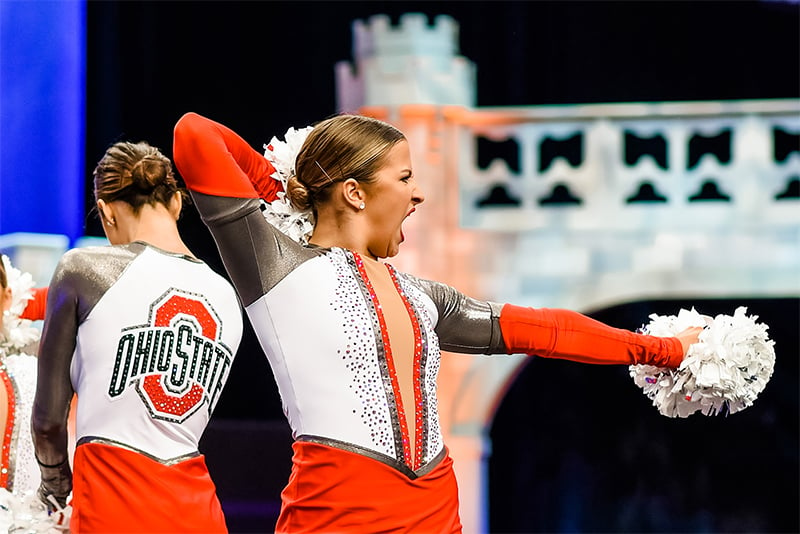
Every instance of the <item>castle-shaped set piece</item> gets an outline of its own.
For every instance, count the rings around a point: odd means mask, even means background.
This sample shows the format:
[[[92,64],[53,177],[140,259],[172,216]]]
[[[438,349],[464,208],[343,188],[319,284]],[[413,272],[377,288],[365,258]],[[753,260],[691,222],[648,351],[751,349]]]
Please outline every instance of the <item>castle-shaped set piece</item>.
[[[353,22],[353,49],[354,63],[343,61],[335,65],[338,110],[353,112],[364,106],[393,106],[409,104],[457,105],[471,107],[476,104],[476,68],[473,62],[459,55],[458,39],[459,33],[458,23],[451,17],[443,14],[435,17],[433,25],[429,25],[426,15],[415,13],[401,15],[399,25],[393,27],[387,15],[375,15],[367,21],[357,20]]]

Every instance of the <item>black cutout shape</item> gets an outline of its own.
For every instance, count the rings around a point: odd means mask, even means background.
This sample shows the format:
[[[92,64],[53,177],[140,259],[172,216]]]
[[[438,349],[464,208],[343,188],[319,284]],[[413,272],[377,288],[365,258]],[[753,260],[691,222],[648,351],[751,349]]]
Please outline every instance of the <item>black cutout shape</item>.
[[[775,200],[795,200],[800,199],[800,177],[794,176],[790,178],[790,179],[785,190],[781,193],[775,196]]]
[[[662,203],[667,202],[667,198],[659,193],[651,182],[645,181],[640,186],[636,194],[631,196],[626,199],[626,203],[630,204],[635,203]]]
[[[583,134],[579,132],[568,138],[561,140],[557,140],[549,137],[544,139],[541,143],[539,149],[540,153],[539,172],[546,171],[557,157],[564,157],[572,167],[577,167],[583,162]]]
[[[697,166],[702,156],[709,153],[714,154],[721,164],[726,164],[730,163],[731,157],[731,144],[732,134],[730,128],[722,130],[718,135],[708,137],[696,134],[691,137],[689,143],[689,151],[688,156],[687,169],[691,169]]]
[[[557,184],[549,195],[538,200],[539,205],[545,206],[546,205],[581,205],[583,202],[581,198],[574,196],[566,185],[562,184]]]
[[[649,137],[639,137],[627,129],[624,134],[624,153],[625,163],[629,166],[634,166],[644,155],[651,155],[655,160],[657,165],[665,170],[668,168],[667,155],[667,145],[666,140],[663,135],[659,134]]]
[[[784,161],[794,152],[800,152],[800,134],[791,133],[777,127],[773,129],[773,156],[775,161],[780,162]]]
[[[502,159],[515,174],[519,174],[520,170],[519,144],[515,139],[511,138],[501,141],[494,141],[485,137],[477,136],[477,151],[478,167],[485,170],[496,159]]]
[[[730,196],[722,193],[715,182],[711,180],[706,180],[702,185],[699,193],[692,195],[689,199],[690,202],[719,201],[730,202],[731,198]]]
[[[504,185],[496,185],[492,187],[488,196],[476,202],[477,207],[484,208],[482,207],[503,206],[517,206],[521,205],[521,200],[510,195]]]

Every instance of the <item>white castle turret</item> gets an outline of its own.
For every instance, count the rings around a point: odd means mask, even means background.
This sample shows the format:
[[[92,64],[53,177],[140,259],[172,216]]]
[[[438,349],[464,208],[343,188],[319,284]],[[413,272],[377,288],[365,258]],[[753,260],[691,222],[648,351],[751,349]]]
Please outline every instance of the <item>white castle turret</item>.
[[[353,23],[353,46],[354,64],[344,61],[335,65],[338,110],[351,112],[365,106],[393,106],[409,104],[457,105],[472,107],[476,104],[476,69],[474,63],[458,54],[458,23],[447,15],[436,16],[433,26],[428,25],[427,15],[413,13],[401,15],[399,26],[393,28],[388,16],[378,15],[371,17],[368,22],[357,20]]]

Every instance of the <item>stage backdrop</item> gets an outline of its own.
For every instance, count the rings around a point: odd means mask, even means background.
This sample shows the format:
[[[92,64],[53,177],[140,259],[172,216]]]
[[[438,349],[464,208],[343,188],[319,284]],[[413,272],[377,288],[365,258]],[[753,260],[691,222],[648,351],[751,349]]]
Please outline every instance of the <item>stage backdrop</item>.
[[[72,241],[84,234],[84,131],[86,4],[85,0],[53,1],[35,1],[3,0],[0,4],[0,235],[21,232],[66,234]]]

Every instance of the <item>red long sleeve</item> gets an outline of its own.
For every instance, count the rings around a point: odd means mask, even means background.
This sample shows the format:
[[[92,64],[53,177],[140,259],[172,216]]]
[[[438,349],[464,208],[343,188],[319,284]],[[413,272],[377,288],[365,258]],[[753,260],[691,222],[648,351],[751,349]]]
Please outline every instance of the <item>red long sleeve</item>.
[[[173,156],[177,168],[190,190],[210,195],[241,198],[261,198],[270,203],[282,189],[280,182],[270,177],[275,170],[265,157],[256,151],[236,133],[223,125],[195,113],[186,113],[175,126],[173,145]]]
[[[566,310],[542,308],[538,309],[521,307],[507,304],[502,309],[499,321],[503,339],[509,353],[521,353],[551,358],[560,358],[594,364],[647,364],[663,367],[677,367],[683,359],[683,351],[680,341],[674,337],[660,337],[638,334],[627,330],[614,328],[578,313]]]
[[[20,315],[20,319],[37,320],[43,320],[45,316],[47,293],[48,295],[48,286],[33,289],[33,298],[27,302],[26,307]]]

